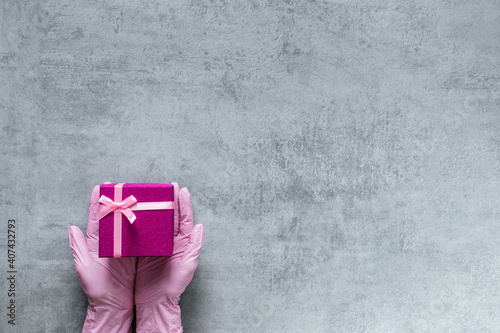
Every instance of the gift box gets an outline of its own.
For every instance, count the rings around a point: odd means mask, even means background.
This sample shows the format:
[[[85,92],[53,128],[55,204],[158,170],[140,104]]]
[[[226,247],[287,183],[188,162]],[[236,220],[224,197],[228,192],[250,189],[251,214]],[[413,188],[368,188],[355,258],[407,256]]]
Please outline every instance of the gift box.
[[[158,256],[171,256],[173,249],[174,208],[174,189],[172,184],[146,183],[118,183],[100,185],[99,211],[97,215],[99,222],[99,257],[113,257]]]

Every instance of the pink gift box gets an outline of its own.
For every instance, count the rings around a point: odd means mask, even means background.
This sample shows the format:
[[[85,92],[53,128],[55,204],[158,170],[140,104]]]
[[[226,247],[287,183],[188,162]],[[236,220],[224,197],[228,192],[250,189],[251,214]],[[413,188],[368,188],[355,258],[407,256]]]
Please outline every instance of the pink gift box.
[[[173,251],[174,195],[174,189],[172,184],[146,183],[119,183],[117,184],[104,184],[100,186],[100,204],[98,216],[99,222],[99,257],[124,257],[147,256],[171,256]]]

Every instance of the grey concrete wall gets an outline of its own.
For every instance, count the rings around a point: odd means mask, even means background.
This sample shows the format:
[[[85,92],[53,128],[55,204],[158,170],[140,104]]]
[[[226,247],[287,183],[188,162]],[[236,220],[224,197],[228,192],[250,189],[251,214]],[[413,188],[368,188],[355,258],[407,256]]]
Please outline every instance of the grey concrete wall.
[[[500,3],[496,1],[109,1],[2,1],[0,38],[1,194],[0,332],[78,332],[85,318],[86,298],[76,278],[66,228],[74,224],[85,230],[89,196],[94,185],[105,182],[178,182],[192,191],[195,222],[205,224],[205,243],[195,277],[180,301],[185,332],[500,332],[500,210]],[[6,229],[8,218],[17,220],[17,327],[7,325],[7,266]]]

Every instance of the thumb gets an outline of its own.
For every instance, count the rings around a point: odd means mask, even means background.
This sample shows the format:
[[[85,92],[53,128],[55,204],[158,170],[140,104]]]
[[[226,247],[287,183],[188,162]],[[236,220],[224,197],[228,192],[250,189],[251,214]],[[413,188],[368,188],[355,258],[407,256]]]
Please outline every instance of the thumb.
[[[83,234],[79,228],[75,226],[70,226],[68,230],[70,246],[72,250],[75,267],[78,275],[81,276],[81,274],[91,263],[92,259],[88,250],[87,244],[83,235]]]

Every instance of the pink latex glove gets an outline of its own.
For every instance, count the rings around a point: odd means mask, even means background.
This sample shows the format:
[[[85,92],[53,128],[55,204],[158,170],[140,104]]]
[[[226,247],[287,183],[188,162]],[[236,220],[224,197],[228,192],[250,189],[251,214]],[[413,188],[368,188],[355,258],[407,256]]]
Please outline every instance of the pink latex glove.
[[[99,207],[99,186],[95,186],[90,199],[86,241],[79,227],[70,226],[68,232],[76,270],[81,285],[88,298],[89,303],[87,313],[82,332],[87,333],[91,332],[114,333],[131,332],[131,325],[133,317],[134,295],[134,283],[137,259],[133,257],[113,258],[98,258],[99,223],[96,217]]]
[[[191,281],[198,263],[198,259],[203,243],[203,224],[194,225],[190,192],[185,188],[179,190],[178,183],[174,183],[174,201],[175,205],[174,222],[174,242],[173,257],[146,257],[138,258],[135,295],[136,313],[137,324],[136,329],[137,333],[153,332],[172,333],[179,333],[183,331],[180,308],[178,304],[181,295]]]

